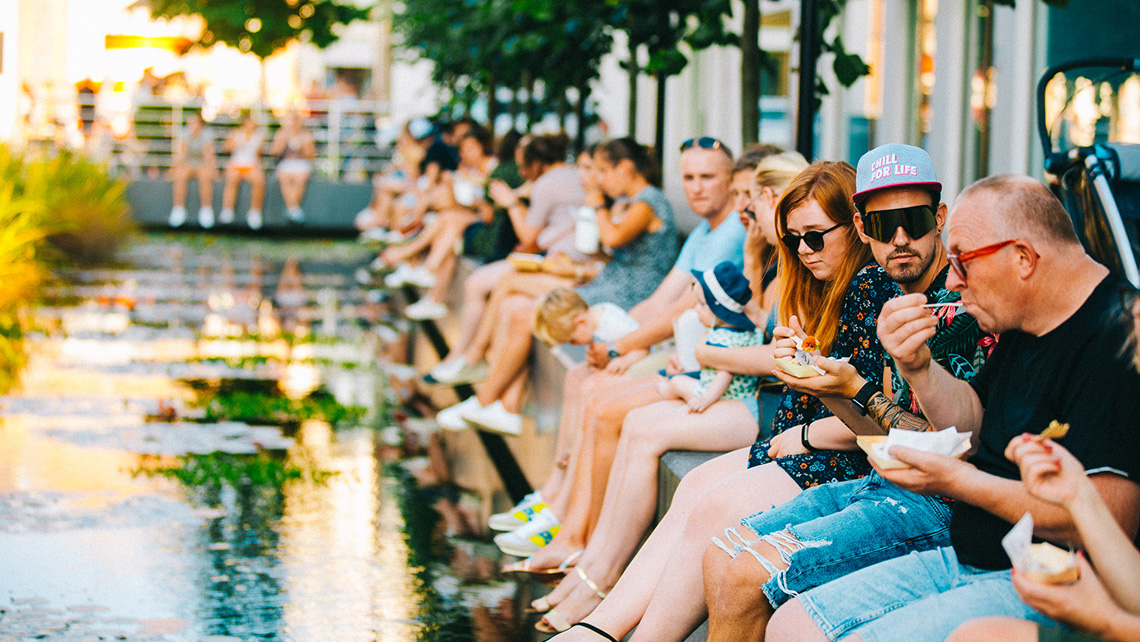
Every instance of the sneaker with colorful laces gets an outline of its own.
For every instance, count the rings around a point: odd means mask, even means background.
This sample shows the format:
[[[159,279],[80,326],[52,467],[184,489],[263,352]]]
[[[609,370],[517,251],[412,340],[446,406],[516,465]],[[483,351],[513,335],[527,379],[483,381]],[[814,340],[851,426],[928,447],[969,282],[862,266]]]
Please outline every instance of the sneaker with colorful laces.
[[[543,548],[551,542],[561,529],[562,525],[549,507],[544,507],[531,521],[517,528],[513,531],[497,535],[494,539],[495,543],[503,553],[519,557],[529,557]]]
[[[523,500],[507,511],[492,515],[488,523],[489,528],[496,531],[509,532],[532,520],[538,512],[547,507],[543,500],[541,490],[537,490],[525,496]]]

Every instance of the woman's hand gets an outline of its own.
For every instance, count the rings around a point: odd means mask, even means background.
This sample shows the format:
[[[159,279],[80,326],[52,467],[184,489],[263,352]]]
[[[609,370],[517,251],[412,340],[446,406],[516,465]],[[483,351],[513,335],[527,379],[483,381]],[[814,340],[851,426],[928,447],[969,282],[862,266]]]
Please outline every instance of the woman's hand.
[[[802,445],[802,433],[804,429],[804,425],[797,425],[771,438],[768,456],[774,460],[783,457],[794,455],[805,454],[809,451]]]
[[[585,194],[584,204],[592,208],[597,209],[603,207],[605,204],[605,200],[604,195],[600,188],[596,187],[593,187],[586,189]]]
[[[1025,603],[1046,616],[1085,634],[1101,637],[1108,630],[1111,620],[1121,614],[1122,610],[1108,593],[1104,585],[1081,552],[1075,559],[1081,575],[1077,581],[1067,584],[1048,584],[1035,581],[1011,569],[1011,577],[1014,588]]]
[[[673,351],[670,356],[665,369],[667,375],[671,376],[685,372],[681,363],[677,352]]]
[[[1030,494],[1044,501],[1070,508],[1083,492],[1096,489],[1086,475],[1083,465],[1067,450],[1049,439],[1041,439],[1038,435],[1022,434],[1011,441],[1005,451],[1005,457],[1018,465],[1024,485]]]
[[[636,350],[609,361],[605,368],[606,373],[614,375],[624,375],[632,365],[636,363],[644,357],[646,351],[642,350]]]
[[[801,341],[806,335],[797,317],[794,315],[790,317],[788,326],[777,326],[773,331],[773,344],[775,348],[773,355],[774,358],[793,358],[799,345],[792,337],[798,337]]]
[[[499,179],[492,180],[488,187],[488,193],[497,206],[508,209],[519,203],[519,200],[513,189],[505,182]]]

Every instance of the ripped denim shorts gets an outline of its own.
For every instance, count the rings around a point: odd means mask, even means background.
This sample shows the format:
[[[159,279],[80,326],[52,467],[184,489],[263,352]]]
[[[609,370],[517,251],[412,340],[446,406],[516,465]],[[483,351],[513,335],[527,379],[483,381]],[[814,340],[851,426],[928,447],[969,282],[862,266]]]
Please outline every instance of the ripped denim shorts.
[[[751,553],[768,571],[770,579],[761,587],[774,609],[799,594],[865,567],[911,552],[949,546],[950,507],[941,499],[919,495],[899,488],[873,472],[865,478],[820,485],[807,489],[786,504],[743,518],[740,522],[749,530],[741,534],[736,528],[726,528],[724,539],[713,538],[713,543],[733,557],[743,551]],[[788,568],[781,570],[752,548],[762,540],[777,550]]]

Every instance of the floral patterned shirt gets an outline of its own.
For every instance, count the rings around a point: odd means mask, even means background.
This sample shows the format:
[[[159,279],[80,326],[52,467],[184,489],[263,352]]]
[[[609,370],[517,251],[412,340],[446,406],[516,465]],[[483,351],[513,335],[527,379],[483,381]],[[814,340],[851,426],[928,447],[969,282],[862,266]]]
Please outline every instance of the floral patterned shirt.
[[[850,356],[850,362],[864,379],[878,386],[882,385],[885,354],[876,333],[877,317],[886,301],[901,294],[901,289],[877,264],[871,263],[857,273],[847,290],[840,315],[840,324],[830,356]],[[785,456],[773,461],[768,455],[771,437],[755,442],[749,454],[749,468],[774,461],[802,488],[863,477],[871,470],[864,454],[860,451],[840,451],[822,450],[804,454]],[[832,414],[817,397],[785,387],[778,406],[772,432],[773,437],[792,427],[828,417]]]

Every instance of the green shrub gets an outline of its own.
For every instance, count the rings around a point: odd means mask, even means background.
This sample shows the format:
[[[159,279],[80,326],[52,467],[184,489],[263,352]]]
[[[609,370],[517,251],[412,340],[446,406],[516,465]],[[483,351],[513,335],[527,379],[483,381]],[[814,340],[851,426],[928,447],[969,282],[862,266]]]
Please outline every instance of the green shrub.
[[[136,229],[125,197],[126,183],[109,175],[104,167],[68,150],[59,150],[41,154],[23,156],[0,144],[0,181],[15,186],[16,195],[37,203],[38,224],[46,233],[49,245],[46,249],[53,260],[82,264],[93,264],[107,262]]]

